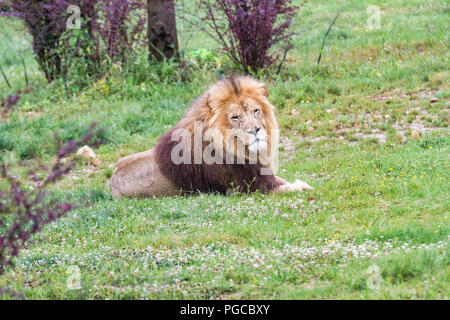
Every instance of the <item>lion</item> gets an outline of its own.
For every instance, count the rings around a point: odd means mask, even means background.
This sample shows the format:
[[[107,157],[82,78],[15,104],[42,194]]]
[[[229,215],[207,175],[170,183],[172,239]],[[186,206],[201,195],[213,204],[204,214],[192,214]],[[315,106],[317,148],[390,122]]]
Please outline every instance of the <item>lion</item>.
[[[211,86],[193,102],[181,120],[170,130],[159,138],[155,147],[146,151],[130,155],[119,160],[110,180],[111,193],[114,197],[133,196],[131,197],[169,196],[201,192],[226,194],[235,193],[249,193],[257,191],[262,193],[275,192],[299,192],[313,188],[301,180],[290,183],[274,174],[275,170],[274,160],[278,128],[273,105],[268,101],[269,93],[264,84],[249,76],[239,76],[222,80]]]

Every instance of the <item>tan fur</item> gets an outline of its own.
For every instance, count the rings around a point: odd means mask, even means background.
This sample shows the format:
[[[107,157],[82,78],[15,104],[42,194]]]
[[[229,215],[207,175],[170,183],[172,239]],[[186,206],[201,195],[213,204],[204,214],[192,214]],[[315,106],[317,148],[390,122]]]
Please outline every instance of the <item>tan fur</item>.
[[[110,180],[110,184],[111,192],[114,197],[130,196],[130,195],[138,197],[141,196],[156,195],[154,196],[174,195],[178,193],[178,191],[174,185],[160,172],[158,165],[155,160],[154,149],[151,149],[144,152],[133,154],[119,160],[116,168]]]
[[[251,148],[249,144],[253,133],[247,133],[256,128],[261,128],[260,134],[263,138],[256,143],[256,148],[267,143],[268,157],[263,159],[258,158],[258,162],[267,167],[273,167],[273,154],[271,154],[273,140],[272,131],[278,129],[276,118],[274,112],[274,106],[270,104],[266,87],[260,82],[250,77],[235,78],[239,85],[239,97],[235,92],[231,82],[227,80],[222,80],[212,86],[192,104],[181,121],[176,125],[174,129],[186,129],[190,132],[194,132],[194,123],[202,122],[204,129],[214,129],[221,132],[223,137],[226,137],[226,130],[231,128],[236,135],[231,139],[225,139],[223,146],[224,155],[231,152],[239,157],[249,158]],[[178,189],[161,172],[158,164],[155,160],[155,148],[139,153],[120,159],[110,181],[111,191],[114,197],[128,196],[171,195],[178,194]],[[297,181],[292,184],[280,178],[275,178],[283,183],[275,192],[290,192],[311,189],[305,182]],[[238,147],[239,142],[245,145],[245,153],[241,154]],[[239,121],[232,118],[233,116],[239,116]],[[258,132],[253,137],[258,137]]]

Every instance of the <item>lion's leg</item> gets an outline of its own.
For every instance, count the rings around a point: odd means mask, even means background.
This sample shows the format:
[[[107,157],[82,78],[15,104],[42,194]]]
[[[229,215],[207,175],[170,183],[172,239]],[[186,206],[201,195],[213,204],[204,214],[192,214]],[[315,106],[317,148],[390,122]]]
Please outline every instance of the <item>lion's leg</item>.
[[[290,183],[287,181],[279,177],[275,178],[282,184],[277,187],[274,190],[275,193],[294,192],[301,192],[305,190],[310,190],[314,188],[308,185],[308,184],[304,182],[296,179],[294,183]]]
[[[149,196],[172,195],[177,194],[177,189],[160,171],[154,155],[154,150],[150,148],[150,150],[128,156],[119,160],[116,168],[110,180],[110,184],[111,192],[114,197],[131,196]]]

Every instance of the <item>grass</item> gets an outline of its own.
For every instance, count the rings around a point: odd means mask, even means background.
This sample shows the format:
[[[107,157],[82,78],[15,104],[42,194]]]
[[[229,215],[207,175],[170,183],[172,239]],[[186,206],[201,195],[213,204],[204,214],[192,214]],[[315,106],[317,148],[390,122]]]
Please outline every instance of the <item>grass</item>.
[[[449,285],[449,138],[448,3],[444,1],[393,1],[372,1],[381,8],[381,29],[366,29],[367,14],[365,1],[350,1],[345,6],[335,1],[309,2],[296,19],[293,28],[301,32],[279,76],[273,76],[271,69],[264,74],[282,131],[279,175],[288,180],[300,178],[316,188],[308,193],[279,195],[201,195],[189,197],[149,199],[112,199],[107,183],[116,161],[122,156],[147,149],[182,116],[189,103],[220,75],[233,73],[229,63],[206,38],[196,33],[185,50],[189,62],[181,72],[172,62],[147,65],[144,52],[125,71],[115,67],[108,78],[94,83],[82,90],[72,86],[67,93],[61,83],[46,84],[30,50],[30,40],[20,22],[0,17],[0,63],[14,89],[25,86],[20,52],[25,58],[33,91],[24,97],[8,118],[0,120],[0,157],[15,169],[18,161],[30,161],[33,154],[48,162],[54,153],[53,136],[54,131],[65,141],[81,135],[92,120],[98,120],[104,128],[105,144],[94,150],[104,164],[95,168],[80,161],[70,176],[55,187],[55,191],[79,199],[89,196],[93,205],[70,213],[38,234],[16,260],[16,266],[0,278],[0,285],[24,292],[28,299],[142,299],[184,298],[219,299],[448,299]],[[324,33],[337,11],[342,8],[342,12],[327,40],[320,66],[316,63]],[[74,290],[66,286],[71,265],[79,267],[82,289]],[[380,289],[370,289],[371,265],[379,266]],[[192,32],[179,23],[180,42],[184,44]],[[0,80],[1,97],[13,92]]]

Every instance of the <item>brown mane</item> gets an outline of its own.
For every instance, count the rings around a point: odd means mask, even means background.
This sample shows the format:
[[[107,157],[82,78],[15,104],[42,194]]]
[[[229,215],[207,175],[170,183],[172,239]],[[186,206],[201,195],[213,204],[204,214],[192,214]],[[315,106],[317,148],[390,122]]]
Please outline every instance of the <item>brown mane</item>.
[[[281,184],[273,175],[260,175],[262,166],[259,164],[249,164],[248,162],[244,164],[174,164],[171,158],[171,153],[173,148],[179,141],[171,141],[171,135],[174,128],[160,138],[156,147],[156,159],[161,171],[168,179],[185,193],[194,192],[216,192],[224,194],[230,189],[234,189],[239,192],[254,192],[258,190],[262,192],[270,192]]]

